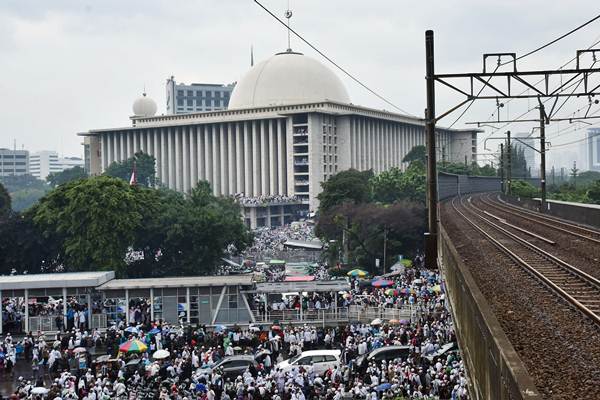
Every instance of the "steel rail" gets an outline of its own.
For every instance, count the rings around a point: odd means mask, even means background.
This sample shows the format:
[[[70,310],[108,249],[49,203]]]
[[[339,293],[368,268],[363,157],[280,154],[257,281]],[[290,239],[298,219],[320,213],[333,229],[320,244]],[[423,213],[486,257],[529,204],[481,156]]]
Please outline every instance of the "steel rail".
[[[535,262],[539,264],[540,260],[532,260],[528,261],[524,259],[525,255],[519,255],[514,251],[510,249],[499,240],[495,238],[478,224],[459,210],[454,201],[459,197],[454,197],[451,202],[453,209],[475,229],[485,237],[496,247],[509,256],[515,263],[537,279],[544,285],[557,294],[597,324],[600,325],[600,313],[589,308],[587,304],[591,303],[594,308],[600,310],[600,281],[586,273],[567,263],[501,227],[482,217],[463,204],[463,197],[459,198],[461,205],[467,211],[510,238],[515,242],[525,247],[529,250],[524,253],[528,256],[536,255],[545,262],[536,268],[529,263]],[[563,280],[563,286],[570,286],[575,289],[564,289],[546,275],[552,275],[555,280]],[[570,294],[567,290],[579,293],[578,295]],[[580,281],[568,282],[569,278]],[[592,299],[582,299],[582,297],[590,297],[591,294]],[[554,271],[548,269],[554,267]],[[546,269],[544,273],[539,271]]]
[[[550,217],[518,207],[511,205],[498,198],[498,202],[490,198],[490,194],[486,194],[487,200],[485,200],[483,196],[478,197],[483,203],[499,210],[513,214],[523,219],[552,229],[596,243],[600,245],[600,232],[577,225],[566,222],[557,218]],[[575,231],[585,232],[586,234],[579,233]],[[557,226],[557,224],[562,226]]]

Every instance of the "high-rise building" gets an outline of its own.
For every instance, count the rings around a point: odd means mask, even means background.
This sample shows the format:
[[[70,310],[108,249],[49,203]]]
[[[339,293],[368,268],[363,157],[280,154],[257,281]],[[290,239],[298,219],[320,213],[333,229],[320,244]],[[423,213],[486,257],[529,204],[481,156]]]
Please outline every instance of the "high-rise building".
[[[586,142],[588,151],[588,169],[592,171],[600,171],[600,128],[589,128],[587,131],[587,138]]]
[[[525,139],[514,140],[515,146],[518,149],[522,149],[524,153],[525,160],[528,168],[530,169],[532,176],[537,175],[537,172],[539,172],[539,166],[536,162],[536,152],[534,149],[539,147],[539,140],[531,138],[523,138]],[[520,137],[525,137],[529,134],[526,133],[517,135]]]
[[[29,158],[29,170],[31,175],[40,179],[44,180],[52,173],[57,173],[77,166],[84,167],[84,160],[77,157],[59,157],[58,153],[54,151],[39,151],[41,152],[32,153]]]
[[[177,83],[173,75],[166,81],[166,113],[170,115],[198,112],[224,110],[228,107],[230,96],[236,84],[217,84],[195,83],[188,85],[181,83]]]
[[[292,205],[302,207],[304,212],[317,210],[321,184],[339,171],[350,169],[369,170],[379,173],[394,167],[405,168],[402,158],[415,146],[425,144],[426,137],[422,118],[359,106],[352,103],[342,82],[335,73],[318,61],[299,53],[288,51],[275,55],[251,68],[235,87],[227,110],[178,115],[153,116],[141,110],[155,110],[155,103],[148,97],[138,98],[132,119],[133,126],[92,130],[82,133],[89,148],[91,174],[101,174],[112,162],[125,160],[140,150],[155,157],[157,176],[162,183],[172,189],[187,192],[201,180],[207,180],[216,195],[235,196],[240,199],[247,223],[252,227],[265,225],[272,226],[288,221]],[[475,162],[478,130],[461,130],[438,127],[436,143],[439,157],[451,162]]]
[[[29,174],[29,152],[26,150],[12,150],[4,148],[0,148],[0,177],[14,175],[24,175]]]

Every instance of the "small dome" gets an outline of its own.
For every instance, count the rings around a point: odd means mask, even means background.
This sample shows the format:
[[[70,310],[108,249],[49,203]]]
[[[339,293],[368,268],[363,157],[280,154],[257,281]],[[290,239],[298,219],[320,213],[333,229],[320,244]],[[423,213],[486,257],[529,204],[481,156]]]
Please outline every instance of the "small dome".
[[[133,110],[134,116],[139,117],[151,117],[155,115],[157,111],[157,106],[155,101],[148,97],[147,97],[146,93],[143,93],[142,97],[138,98],[133,104]]]
[[[350,99],[344,85],[335,73],[318,61],[299,53],[289,51],[277,54],[251,68],[246,74],[236,85],[227,108],[234,109],[249,108],[318,102],[327,100],[344,103],[350,103]]]

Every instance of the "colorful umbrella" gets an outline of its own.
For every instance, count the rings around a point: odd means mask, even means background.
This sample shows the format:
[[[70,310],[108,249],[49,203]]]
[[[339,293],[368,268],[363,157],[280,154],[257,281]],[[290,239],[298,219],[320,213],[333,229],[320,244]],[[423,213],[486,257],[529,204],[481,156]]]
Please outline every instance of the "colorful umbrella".
[[[389,319],[389,324],[392,325],[396,325],[400,324],[400,320],[396,319],[391,319],[390,321]]]
[[[399,295],[399,291],[396,289],[386,289],[384,293],[389,296],[397,296]]]
[[[119,347],[119,351],[125,353],[141,353],[146,351],[147,350],[147,346],[142,342],[136,339],[135,340],[131,340],[124,343],[120,346]]]
[[[218,333],[225,331],[227,329],[225,325],[217,325],[214,327],[214,331]]]
[[[365,271],[360,269],[353,269],[347,273],[348,276],[357,277],[365,277],[369,274]]]
[[[372,280],[371,285],[374,287],[381,288],[390,286],[394,284],[394,282],[389,280],[381,279],[377,279],[373,281]]]

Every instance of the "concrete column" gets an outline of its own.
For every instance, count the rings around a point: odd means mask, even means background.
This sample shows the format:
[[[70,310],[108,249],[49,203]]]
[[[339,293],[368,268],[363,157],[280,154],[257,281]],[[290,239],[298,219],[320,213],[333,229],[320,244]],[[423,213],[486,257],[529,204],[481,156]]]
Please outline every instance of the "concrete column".
[[[166,128],[160,128],[160,155],[161,163],[160,161],[161,167],[161,180],[163,184],[167,186],[169,185],[168,162],[167,143],[166,132]]]
[[[278,188],[277,195],[287,195],[287,170],[286,143],[285,120],[278,119],[276,120],[277,152],[277,162],[278,184]]]
[[[138,132],[139,136],[139,151],[141,151],[145,153],[147,153],[146,144],[146,130],[142,130]]]
[[[213,125],[206,125],[204,132],[204,147],[205,175],[204,179],[210,183],[213,188],[214,183],[212,177],[212,129]]]
[[[118,141],[117,133],[116,132],[112,134],[113,136],[112,140],[113,142],[113,161],[117,161],[119,156]]]
[[[150,312],[151,322],[154,322],[154,288],[150,288],[150,299],[149,303],[150,307]]]
[[[269,161],[268,124],[269,120],[262,120],[260,123],[261,138],[260,143],[261,167],[261,195],[270,195],[269,186]]]
[[[239,123],[239,122],[235,124],[236,126],[235,136],[236,138],[235,142],[236,146],[235,148],[236,174],[236,193],[244,192],[244,165],[245,153],[244,130],[243,132],[244,123]]]
[[[183,191],[183,171],[181,145],[182,127],[173,128],[172,135],[174,135],[174,153],[175,175],[175,190],[179,191]]]
[[[137,131],[131,131],[130,133],[133,137],[133,152],[128,154],[130,155],[127,157],[132,157],[135,153],[139,152],[140,149],[139,144],[139,136],[138,138],[139,132]]]
[[[197,179],[198,181],[206,179],[204,159],[204,125],[199,125],[196,130],[196,136],[197,156],[196,154],[197,159],[197,163],[198,175]]]
[[[227,167],[228,167],[227,182],[227,189],[226,194],[231,195],[236,193],[236,176],[237,174],[235,161],[236,157],[235,151],[236,135],[236,130],[235,132],[236,125],[228,122],[227,127],[227,158],[228,162]]]
[[[24,288],[25,311],[25,312],[24,330],[26,334],[29,333],[29,290]]]
[[[128,155],[133,153],[133,145],[132,132],[126,132],[128,133],[123,133],[125,137],[126,147],[126,149],[125,154]]]
[[[216,196],[221,193],[221,185],[220,178],[221,174],[220,165],[220,146],[221,146],[219,134],[219,130],[220,124],[218,125],[213,125],[212,130],[212,172],[213,188],[213,192]]]
[[[253,147],[252,140],[252,124],[249,122],[243,122],[244,144],[244,159],[245,165],[244,172],[245,176],[244,187],[244,191],[245,196],[252,196],[253,192],[253,161],[252,154],[253,156],[252,147]]]
[[[118,157],[119,161],[123,161],[127,158],[125,153],[124,140],[128,132],[124,131],[119,134],[119,155]]]
[[[218,194],[223,195],[228,194],[228,153],[227,149],[228,145],[227,140],[227,134],[225,124],[221,123],[219,126],[219,177],[219,183],[220,189]]]
[[[127,289],[125,289],[125,296],[126,308],[125,306],[126,312],[126,325],[128,326],[130,322],[129,303],[129,290]]]
[[[100,153],[101,157],[101,163],[102,167],[101,168],[101,172],[104,172],[107,166],[107,155],[108,151],[107,140],[107,134],[102,134],[98,137],[100,137],[100,143],[101,149]]]
[[[277,133],[276,129],[273,129],[273,123],[277,123],[277,120],[269,120],[268,123],[269,150],[269,166],[270,164],[269,173],[270,180],[269,187],[269,195],[275,195],[279,193],[277,176],[278,172],[277,165]]]
[[[252,185],[252,196],[257,196],[261,195],[261,176],[260,153],[260,137],[259,126],[260,122],[252,121],[250,125],[251,125],[252,129]]]
[[[62,312],[63,316],[63,325],[66,332],[67,322],[67,288],[63,286],[62,290],[63,304],[63,308]],[[90,316],[91,314],[91,307],[90,310]]]
[[[167,139],[168,147],[167,151],[168,157],[169,181],[169,188],[177,190],[176,179],[176,173],[175,150],[175,140],[174,135],[175,137],[176,132],[175,128],[166,128]]]
[[[159,134],[158,129],[154,129],[151,136],[153,141],[152,148],[152,154],[155,158],[155,166],[157,177],[159,181],[162,181],[161,166],[160,152],[159,145]]]
[[[183,192],[188,193],[190,189],[190,167],[189,148],[190,150],[189,141],[189,131],[190,127],[181,127],[182,143],[183,167]]]
[[[186,311],[186,320],[189,325],[190,323],[190,314],[191,310],[190,297],[190,288],[188,287],[186,287],[186,302],[187,306]]]
[[[192,126],[194,127],[189,127],[188,132],[189,153],[190,161],[189,165],[190,169],[190,188],[196,187],[198,180],[198,163],[197,142],[196,144],[197,137],[196,133],[199,126]]]

